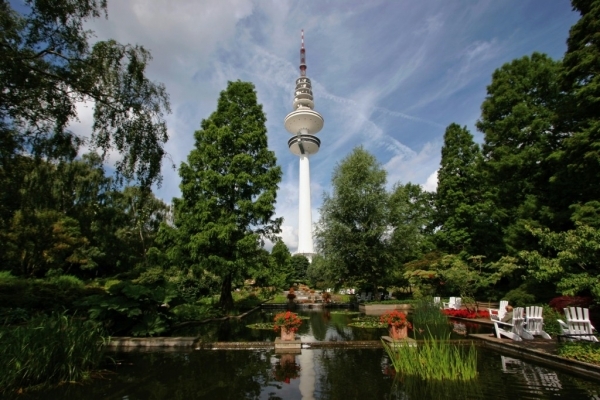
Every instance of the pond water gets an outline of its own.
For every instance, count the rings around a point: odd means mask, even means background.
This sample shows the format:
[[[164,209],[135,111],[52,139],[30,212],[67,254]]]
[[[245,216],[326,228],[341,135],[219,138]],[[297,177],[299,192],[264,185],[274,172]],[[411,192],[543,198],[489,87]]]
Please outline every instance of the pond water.
[[[163,400],[214,399],[262,399],[266,400],[285,399],[403,399],[407,400],[436,399],[559,399],[600,399],[600,384],[499,354],[479,347],[478,352],[479,378],[468,384],[439,384],[408,379],[397,380],[383,349],[335,349],[303,350],[299,355],[280,355],[272,351],[231,350],[227,351],[194,351],[174,353],[130,353],[112,355],[119,362],[114,372],[83,386],[69,385],[44,392],[21,395],[19,399],[73,400],[78,399],[98,400],[103,399],[139,400],[146,399]]]
[[[380,340],[380,336],[387,335],[387,329],[367,329],[347,326],[359,317],[364,317],[364,314],[354,313],[347,310],[320,310],[300,309],[295,311],[303,318],[304,322],[297,333],[303,342],[328,341]],[[284,311],[275,309],[264,309],[255,312],[242,319],[231,319],[208,324],[194,325],[181,328],[173,332],[171,336],[200,336],[204,341],[213,342],[237,342],[274,341],[279,334],[271,330],[248,329],[249,324],[272,322],[275,314]],[[493,327],[461,321],[455,321],[441,329],[451,335],[451,339],[462,339],[466,333],[491,333]],[[416,338],[421,338],[422,334],[416,332]],[[415,334],[411,332],[411,338]]]
[[[283,399],[297,400],[304,399],[401,399],[405,400],[444,399],[600,399],[600,382],[581,378],[483,348],[478,348],[478,378],[467,384],[425,382],[405,377],[399,380],[383,349],[328,348],[324,349],[302,349],[300,354],[278,354],[273,350],[192,350],[169,352],[149,352],[113,353],[108,355],[116,362],[105,366],[109,371],[90,383],[82,385],[66,385],[46,391],[27,393],[15,398],[22,400],[119,399],[123,400],[252,399],[270,400]],[[361,329],[347,326],[358,315],[344,315],[334,311],[299,311],[306,319],[299,333],[303,341],[379,340],[385,329]],[[206,340],[219,341],[274,341],[277,335],[274,331],[248,329],[246,325],[259,322],[271,322],[276,310],[266,310],[254,313],[243,320],[233,320],[184,328],[175,334],[201,336]],[[455,322],[442,328],[447,330],[454,329],[453,337],[463,339],[465,330],[470,333],[491,331],[491,327]]]

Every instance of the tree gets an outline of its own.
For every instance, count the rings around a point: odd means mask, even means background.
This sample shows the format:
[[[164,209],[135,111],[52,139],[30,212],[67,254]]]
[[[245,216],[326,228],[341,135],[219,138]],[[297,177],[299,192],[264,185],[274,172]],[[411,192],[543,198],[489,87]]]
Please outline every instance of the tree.
[[[319,250],[340,279],[350,282],[368,282],[377,293],[377,286],[385,276],[391,260],[389,247],[390,235],[389,195],[386,191],[386,172],[372,155],[359,146],[335,167],[332,179],[332,195],[325,194],[323,204],[320,210],[320,218],[316,231],[316,239]]]
[[[178,229],[178,246],[186,254],[191,265],[213,272],[221,278],[221,289],[220,306],[227,311],[233,307],[231,291],[234,279],[244,279],[244,274],[257,258],[262,258],[261,248],[265,238],[275,240],[274,235],[280,232],[281,218],[274,218],[276,193],[282,174],[273,152],[268,150],[265,122],[266,118],[257,99],[253,84],[239,81],[228,83],[227,89],[221,92],[216,111],[201,123],[201,129],[195,132],[195,147],[180,168],[182,198],[174,199],[175,213],[175,224]]]
[[[450,253],[468,255],[487,255],[494,254],[497,250],[497,244],[501,239],[490,218],[493,208],[481,169],[483,161],[481,151],[467,128],[453,123],[447,127],[444,136],[444,142],[441,153],[441,163],[438,173],[438,183],[435,198],[435,225],[438,229],[436,233],[438,249]]]
[[[555,284],[558,292],[564,295],[593,295],[596,301],[600,300],[600,269],[597,262],[600,257],[600,229],[582,224],[577,224],[575,229],[564,232],[552,232],[547,229],[536,229],[532,228],[532,232],[540,243],[540,249],[532,251],[523,251],[519,253],[521,263],[532,277],[539,282],[549,282]]]
[[[395,184],[389,199],[389,218],[390,250],[393,257],[391,261],[397,269],[401,268],[405,263],[421,257],[425,253],[433,250],[431,223],[433,216],[433,194],[423,191],[422,186],[410,183],[404,184]]]
[[[94,120],[90,145],[101,150],[104,154],[113,149],[119,152],[123,158],[115,164],[117,171],[127,179],[137,178],[144,187],[160,179],[160,167],[164,152],[163,145],[168,137],[163,114],[169,111],[168,97],[162,84],[152,83],[145,75],[145,67],[151,58],[150,53],[140,46],[122,45],[112,40],[96,42],[91,48],[88,42],[93,33],[82,28],[86,20],[97,17],[106,12],[106,0],[67,0],[59,1],[25,0],[28,14],[21,14],[14,10],[7,1],[0,2],[0,85],[3,89],[0,93],[0,145],[3,153],[27,153],[44,159],[73,158],[84,139],[76,136],[68,130],[69,123],[77,118],[76,104],[80,102],[94,102]],[[2,161],[11,161],[5,157]]]
[[[505,246],[510,255],[522,249],[535,247],[535,242],[525,227],[526,223],[537,226],[554,226],[560,222],[559,210],[555,207],[561,194],[551,188],[549,182],[554,170],[554,163],[547,158],[562,144],[562,133],[558,126],[556,116],[557,110],[564,100],[559,87],[559,76],[561,64],[542,54],[535,53],[530,57],[524,57],[505,64],[494,72],[491,83],[487,89],[487,96],[482,105],[482,115],[476,126],[484,135],[483,154],[484,160],[483,164],[487,187],[493,188],[494,211],[491,217],[503,232]]]
[[[290,264],[290,274],[288,277],[288,283],[301,282],[305,282],[307,278],[307,271],[309,267],[310,263],[307,257],[302,254],[295,254],[291,257]]]
[[[600,106],[600,40],[598,33],[600,17],[600,0],[572,0],[573,8],[581,13],[581,19],[571,28],[567,42],[568,48],[563,60],[563,72],[561,76],[562,89],[569,95],[569,99],[560,110],[560,118],[566,133],[562,148],[557,148],[552,158],[557,161],[560,167],[553,178],[556,189],[560,194],[560,205],[564,210],[568,208],[574,214],[564,213],[575,218],[579,208],[596,208],[596,213],[600,212],[600,208],[597,201],[600,197],[600,189],[598,183],[600,179],[600,117],[598,113]],[[575,227],[570,225],[570,230]]]

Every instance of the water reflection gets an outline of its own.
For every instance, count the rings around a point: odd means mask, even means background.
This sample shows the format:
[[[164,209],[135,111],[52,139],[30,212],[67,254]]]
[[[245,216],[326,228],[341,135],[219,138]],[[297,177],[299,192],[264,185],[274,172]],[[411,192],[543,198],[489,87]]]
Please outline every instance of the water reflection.
[[[517,359],[505,356],[501,356],[502,369],[504,373],[514,374],[517,378],[515,381],[521,381],[520,383],[527,387],[534,389],[536,393],[541,394],[545,391],[552,392],[562,389],[562,385],[557,373],[542,367],[529,364]]]
[[[90,400],[121,399],[137,400],[204,399],[287,399],[291,400],[310,399],[397,399],[410,400],[433,399],[574,399],[598,399],[600,395],[599,382],[582,379],[514,358],[503,356],[481,347],[478,351],[478,378],[472,382],[460,383],[424,381],[418,379],[398,376],[389,369],[389,361],[382,349],[342,349],[302,350],[300,354],[280,355],[271,350],[265,351],[236,350],[232,351],[194,351],[179,353],[137,353],[112,355],[120,362],[115,372],[86,385],[66,385],[52,390],[15,396],[20,400],[68,400],[83,399]]]

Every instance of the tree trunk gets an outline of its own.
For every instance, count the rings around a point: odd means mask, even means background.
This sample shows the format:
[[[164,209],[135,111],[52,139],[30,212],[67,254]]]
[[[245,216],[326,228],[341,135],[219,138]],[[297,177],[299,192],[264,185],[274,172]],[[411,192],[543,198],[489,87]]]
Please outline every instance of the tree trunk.
[[[232,277],[231,272],[224,277],[221,288],[221,293],[219,303],[219,307],[225,311],[229,311],[233,309],[234,304],[232,296]]]

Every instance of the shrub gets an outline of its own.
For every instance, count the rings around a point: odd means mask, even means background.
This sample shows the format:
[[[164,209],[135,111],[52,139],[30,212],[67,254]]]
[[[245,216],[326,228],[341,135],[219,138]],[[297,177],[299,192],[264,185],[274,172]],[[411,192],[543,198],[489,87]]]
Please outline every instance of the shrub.
[[[10,271],[0,271],[0,282],[4,281],[8,281],[12,280],[17,279],[16,277],[12,275]]]
[[[577,296],[561,296],[552,299],[549,303],[550,307],[559,312],[562,313],[564,308],[571,307],[581,307],[588,308],[593,302],[593,298],[589,297]]]
[[[562,333],[560,326],[557,320],[563,318],[562,313],[557,312],[557,311],[548,305],[544,305],[543,308],[544,327],[544,331],[548,333],[549,335],[554,336]]]
[[[65,314],[55,314],[31,320],[26,326],[11,327],[5,326],[0,327],[0,392],[42,384],[50,384],[68,381],[80,381],[86,379],[89,375],[90,371],[96,369],[103,358],[103,345],[106,341],[106,336],[98,324],[92,322],[66,316]]]
[[[182,304],[173,308],[171,311],[176,317],[179,322],[190,321],[199,321],[203,320],[208,319],[215,316],[216,312],[210,305],[202,305]]]
[[[525,285],[523,285],[518,288],[510,291],[504,296],[504,299],[508,300],[510,304],[516,307],[524,307],[533,304],[535,301],[535,296],[527,291]]]
[[[130,334],[134,336],[153,336],[168,330],[170,317],[167,304],[173,298],[174,293],[164,286],[150,286],[136,285],[129,281],[124,281],[110,287],[108,293],[90,296],[78,302],[78,306],[87,309],[91,318],[97,321],[102,321],[112,334]]]
[[[260,305],[262,301],[256,294],[252,293],[251,293],[246,296],[239,299],[240,300],[235,300],[235,308],[238,310],[243,311],[250,310]]]
[[[600,347],[595,343],[578,341],[580,342],[563,342],[558,348],[558,355],[567,358],[590,363],[600,365]]]
[[[78,278],[74,276],[70,275],[61,275],[59,276],[53,277],[49,279],[49,283],[53,284],[60,290],[64,290],[79,289],[84,287],[84,283]]]

